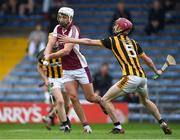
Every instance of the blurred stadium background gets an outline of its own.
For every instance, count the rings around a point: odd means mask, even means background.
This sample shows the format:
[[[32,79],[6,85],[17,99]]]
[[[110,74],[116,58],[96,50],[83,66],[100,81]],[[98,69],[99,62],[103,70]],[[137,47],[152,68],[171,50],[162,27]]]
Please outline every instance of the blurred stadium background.
[[[37,24],[43,27],[42,28],[44,38],[43,43],[47,43],[47,36],[49,32],[51,32],[57,23],[56,19],[57,11],[62,5],[73,7],[75,11],[74,23],[81,29],[81,37],[98,38],[103,38],[112,33],[109,30],[114,14],[118,12],[116,9],[117,7],[118,0],[68,0],[64,1],[60,0],[0,0],[0,83],[0,123],[19,122],[24,123],[29,122],[33,122],[33,120],[26,120],[21,122],[20,120],[13,120],[12,116],[19,114],[13,109],[15,108],[40,106],[40,109],[46,109],[46,97],[44,93],[44,89],[37,86],[42,82],[36,68],[36,61],[35,52],[28,52],[33,34],[31,34]],[[149,79],[149,93],[151,100],[157,104],[164,118],[165,118],[170,122],[180,122],[180,56],[179,58],[180,50],[180,10],[180,1],[166,0],[171,2],[169,8],[165,0],[161,2],[163,10],[156,14],[150,11],[153,0],[125,0],[125,4],[126,12],[121,15],[131,19],[133,22],[135,27],[130,36],[138,41],[147,54],[151,56],[158,68],[160,68],[165,61],[167,54],[171,54],[176,58],[178,65],[168,69],[163,76],[156,81],[151,80],[153,73],[146,65],[143,65]],[[89,47],[81,46],[81,50],[87,59],[92,75],[94,75],[99,69],[102,63],[109,63],[109,73],[113,78],[113,83],[117,82],[121,77],[121,71],[117,62],[110,51],[96,47]],[[154,120],[139,102],[135,94],[130,94],[130,96],[125,98],[120,97],[115,102],[119,105],[125,105],[119,109],[125,109],[125,114],[129,122],[154,122]],[[159,23],[162,26],[155,29],[149,26],[152,20]],[[83,104],[87,104],[81,91],[80,89],[79,96]],[[100,108],[86,112],[95,115],[95,113]],[[162,19],[158,20],[156,18],[162,17]],[[43,113],[47,114],[47,109]],[[8,118],[8,113],[12,117]],[[37,116],[34,114],[38,122]],[[123,117],[121,113],[119,117]],[[84,107],[89,107],[85,105]],[[108,120],[103,121],[107,122]]]

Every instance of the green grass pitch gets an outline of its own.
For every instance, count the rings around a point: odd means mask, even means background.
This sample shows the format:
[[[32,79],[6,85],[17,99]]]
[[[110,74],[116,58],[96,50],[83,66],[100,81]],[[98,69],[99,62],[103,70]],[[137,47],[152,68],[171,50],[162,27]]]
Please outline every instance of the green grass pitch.
[[[61,131],[58,130],[58,126],[57,125],[53,127],[51,131],[49,131],[45,129],[43,124],[0,124],[0,139],[180,139],[180,124],[169,124],[173,131],[173,134],[168,136],[169,135],[164,135],[158,124],[142,123],[125,123],[127,124],[123,124],[123,126],[126,132],[122,135],[115,135],[107,133],[111,130],[112,126],[111,124],[91,124],[92,130],[93,128],[93,133],[91,134],[85,134],[82,132],[82,128],[80,124],[75,124],[72,126],[72,130],[70,134],[65,134]]]

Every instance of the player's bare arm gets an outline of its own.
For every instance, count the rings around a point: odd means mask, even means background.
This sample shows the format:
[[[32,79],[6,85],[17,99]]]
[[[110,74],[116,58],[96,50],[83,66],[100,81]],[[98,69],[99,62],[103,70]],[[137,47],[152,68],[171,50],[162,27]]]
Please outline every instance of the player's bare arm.
[[[47,46],[44,52],[45,58],[46,60],[47,58],[47,56],[52,52],[52,48],[55,44],[57,40],[57,37],[55,37],[51,35],[50,34]]]
[[[45,83],[46,86],[48,86],[48,79],[44,72],[42,64],[38,63],[37,68],[38,72],[39,72],[41,77]]]
[[[139,56],[153,71],[157,74],[160,75],[162,74],[162,71],[161,70],[157,70],[157,69],[154,63],[150,57],[148,57],[144,52],[143,54]]]
[[[95,39],[83,38],[79,39],[71,38],[67,36],[59,36],[59,38],[60,42],[67,43],[81,44],[85,45],[94,46],[102,46],[102,44],[100,40]]]
[[[68,55],[69,55],[69,54],[73,48],[74,44],[72,43],[66,43],[64,47],[64,49],[60,50],[55,53],[50,53],[52,54],[47,55],[46,59],[48,60],[49,59],[62,57]]]

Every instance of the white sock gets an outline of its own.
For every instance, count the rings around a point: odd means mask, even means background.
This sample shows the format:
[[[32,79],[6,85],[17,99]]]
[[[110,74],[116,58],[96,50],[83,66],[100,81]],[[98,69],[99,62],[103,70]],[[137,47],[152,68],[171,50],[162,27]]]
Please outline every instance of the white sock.
[[[166,126],[168,125],[164,122],[163,121],[160,125],[160,127]]]
[[[69,125],[65,125],[64,127],[68,127],[69,129]]]
[[[115,125],[115,128],[120,129],[122,129],[122,126],[121,125],[117,125],[116,127]]]
[[[84,129],[86,129],[90,127],[89,125],[85,125],[84,127],[83,125]]]

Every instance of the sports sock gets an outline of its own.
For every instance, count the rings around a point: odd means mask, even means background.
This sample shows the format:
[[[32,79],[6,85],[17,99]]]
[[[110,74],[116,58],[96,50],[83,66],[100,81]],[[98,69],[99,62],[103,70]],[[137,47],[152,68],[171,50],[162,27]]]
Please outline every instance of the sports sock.
[[[166,121],[164,119],[160,119],[160,120],[158,121],[160,125],[161,124]]]
[[[64,121],[66,122],[62,122],[62,123],[64,127],[68,127],[69,129],[68,121]]]
[[[88,124],[89,126],[88,122],[84,122],[83,124],[82,122],[83,127],[87,126]]]
[[[53,114],[47,116],[51,119],[54,119],[55,115]]]
[[[122,129],[122,127],[120,123],[121,122],[118,122],[114,123],[115,128],[120,129]]]

